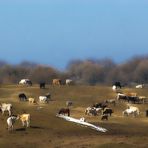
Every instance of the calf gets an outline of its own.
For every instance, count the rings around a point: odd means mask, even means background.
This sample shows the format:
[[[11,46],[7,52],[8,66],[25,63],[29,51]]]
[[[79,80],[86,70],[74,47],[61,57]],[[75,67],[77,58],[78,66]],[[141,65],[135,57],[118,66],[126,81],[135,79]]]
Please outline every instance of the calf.
[[[29,98],[28,100],[30,104],[36,103],[35,99],[33,98]]]
[[[30,125],[30,114],[21,114],[23,115],[18,115],[18,117],[21,121],[23,126],[29,127]]]
[[[51,96],[49,92],[48,94],[47,94],[44,96],[39,96],[39,102],[42,103],[48,103]]]

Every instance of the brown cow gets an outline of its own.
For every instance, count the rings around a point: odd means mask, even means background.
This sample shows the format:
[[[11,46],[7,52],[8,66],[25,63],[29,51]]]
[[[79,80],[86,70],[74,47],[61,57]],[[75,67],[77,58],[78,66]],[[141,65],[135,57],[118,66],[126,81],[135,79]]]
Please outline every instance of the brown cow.
[[[52,84],[55,85],[61,85],[61,79],[53,79]]]

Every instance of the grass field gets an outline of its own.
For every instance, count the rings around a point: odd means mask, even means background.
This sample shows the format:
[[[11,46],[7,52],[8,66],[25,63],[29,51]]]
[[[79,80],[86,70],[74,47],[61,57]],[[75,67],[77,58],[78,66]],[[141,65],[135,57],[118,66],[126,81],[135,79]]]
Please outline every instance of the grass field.
[[[0,102],[10,103],[14,106],[13,114],[20,114],[25,112],[31,114],[31,127],[26,129],[22,128],[22,125],[20,121],[17,121],[14,126],[15,131],[9,132],[7,129],[6,119],[8,118],[7,112],[3,117],[0,113],[0,148],[66,148],[121,148],[128,148],[137,147],[144,148],[148,147],[148,118],[145,117],[145,110],[148,109],[148,104],[137,104],[134,106],[138,106],[141,112],[140,116],[136,117],[122,117],[122,111],[126,109],[126,103],[118,103],[115,107],[111,105],[109,106],[114,109],[114,113],[112,117],[110,117],[108,121],[102,121],[100,116],[95,117],[91,116],[85,116],[84,113],[85,108],[93,104],[94,103],[103,101],[104,99],[108,99],[115,98],[115,94],[110,87],[104,86],[69,86],[71,87],[63,86],[59,87],[47,86],[47,89],[42,90],[36,85],[32,87],[26,87],[14,85],[0,85]],[[74,117],[79,118],[83,116],[85,117],[87,121],[99,126],[101,126],[109,130],[105,133],[98,132],[88,128],[77,125],[73,123],[68,122],[55,116],[60,108],[65,107],[65,101],[70,100],[74,101],[74,105],[71,109],[71,116]],[[20,102],[18,99],[18,93],[24,92],[27,96],[36,98],[37,100],[39,95],[43,95],[50,92],[52,100],[47,104],[38,105],[30,104],[27,102]],[[148,89],[140,89],[124,88],[123,91],[126,92],[136,92],[140,95],[148,96]]]

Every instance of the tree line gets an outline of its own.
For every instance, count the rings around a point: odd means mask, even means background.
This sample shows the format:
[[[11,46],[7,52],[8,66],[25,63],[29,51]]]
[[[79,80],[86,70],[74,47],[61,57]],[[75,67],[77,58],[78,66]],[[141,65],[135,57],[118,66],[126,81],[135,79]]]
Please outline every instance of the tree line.
[[[46,66],[34,63],[28,62],[23,62],[17,65],[15,65],[9,64],[3,61],[0,61],[0,83],[3,84],[9,84],[18,83],[21,79],[26,78],[30,79],[34,83],[38,83],[42,81],[46,82],[47,84],[51,83],[53,78],[59,78],[64,81],[65,79],[69,78],[75,81],[76,83],[81,84],[87,84],[91,85],[102,84],[111,84],[117,81],[119,81],[123,84],[140,83],[148,83],[148,56],[137,56],[139,57],[134,57],[131,59],[123,63],[116,63],[112,60],[110,59],[96,60],[92,59],[82,60],[73,60],[69,62],[65,70],[61,71],[55,68],[50,66]]]

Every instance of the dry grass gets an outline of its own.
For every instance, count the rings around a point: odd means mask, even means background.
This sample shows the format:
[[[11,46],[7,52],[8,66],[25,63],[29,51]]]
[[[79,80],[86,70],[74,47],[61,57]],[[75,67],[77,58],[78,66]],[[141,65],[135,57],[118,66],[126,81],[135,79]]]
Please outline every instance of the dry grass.
[[[14,108],[14,114],[18,114],[25,112],[31,114],[31,127],[27,129],[22,128],[20,121],[16,122],[15,127],[15,131],[9,133],[7,130],[6,120],[8,116],[5,113],[5,116],[0,115],[0,147],[5,148],[11,147],[12,148],[41,148],[60,148],[58,147],[66,148],[76,148],[74,147],[83,148],[88,148],[86,147],[97,148],[99,147],[104,148],[108,148],[112,147],[115,148],[119,147],[123,148],[140,147],[147,147],[148,143],[148,133],[147,129],[148,125],[148,119],[146,118],[144,113],[148,106],[147,104],[140,104],[135,105],[140,108],[141,114],[140,116],[135,118],[131,117],[122,117],[122,112],[126,107],[126,103],[119,103],[115,106],[109,106],[113,108],[114,112],[113,116],[109,118],[109,121],[101,121],[99,117],[85,116],[84,113],[85,108],[91,105],[96,102],[100,102],[105,99],[111,98],[115,98],[115,93],[113,93],[110,87],[92,86],[72,86],[68,87],[66,86],[56,87],[48,86],[48,88],[44,90],[40,90],[38,86],[29,87],[25,87],[13,85],[1,85],[0,90],[0,102],[9,102],[13,104]],[[100,126],[107,128],[109,131],[106,133],[100,133],[95,131],[88,128],[82,127],[73,123],[67,122],[55,116],[57,112],[61,107],[65,107],[65,102],[69,99],[73,101],[74,105],[71,109],[71,116],[78,118],[83,116],[87,119],[86,120]],[[18,95],[20,92],[24,92],[30,97],[34,97],[37,99],[39,95],[42,95],[48,92],[50,92],[52,96],[52,101],[47,104],[38,105],[30,104],[27,102],[19,102]],[[148,96],[147,89],[135,90],[137,89],[124,89],[125,92],[131,91],[132,92],[136,92],[140,95],[144,95]],[[43,108],[38,109],[39,105]]]

